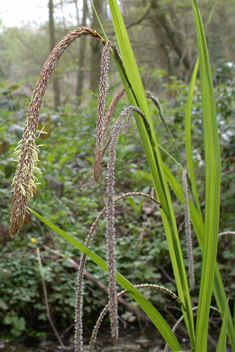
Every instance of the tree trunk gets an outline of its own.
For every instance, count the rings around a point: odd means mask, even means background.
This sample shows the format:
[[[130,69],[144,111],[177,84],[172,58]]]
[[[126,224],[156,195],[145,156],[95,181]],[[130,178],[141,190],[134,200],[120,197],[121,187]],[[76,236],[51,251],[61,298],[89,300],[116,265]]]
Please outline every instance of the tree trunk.
[[[78,65],[77,82],[76,89],[77,105],[80,106],[82,99],[82,94],[84,82],[85,59],[85,55],[86,41],[87,37],[85,36],[80,39],[80,45],[78,59]],[[86,22],[88,11],[87,0],[83,0],[83,9],[82,26],[86,26]]]
[[[166,75],[168,81],[169,77],[173,75],[173,72],[171,63],[166,42],[165,34],[163,29],[159,22],[158,21],[154,21],[156,22],[152,23],[152,28],[155,36],[157,47],[157,51],[158,61],[160,65],[161,69],[166,70]]]
[[[53,12],[53,0],[49,0],[48,6],[49,8],[49,27],[50,45],[50,50],[52,51],[56,44],[55,37],[55,30]],[[60,94],[59,79],[56,75],[56,70],[54,73],[53,82],[54,100],[54,106],[57,110],[60,105]]]
[[[89,85],[90,89],[92,92],[96,92],[98,88],[99,84],[100,74],[100,60],[102,52],[102,43],[98,40],[96,40],[92,38],[91,41],[91,51],[90,72],[90,81]],[[91,27],[99,32],[101,31],[98,21],[94,12],[93,10],[92,12],[92,23]],[[103,6],[103,0],[96,0],[95,3],[95,7],[98,15],[101,17]]]
[[[152,8],[150,19],[153,30],[154,28],[155,35],[161,43],[167,44],[172,49],[173,49],[179,58],[180,61],[183,65],[186,71],[191,70],[192,66],[186,50],[183,44],[184,42],[183,38],[178,30],[173,28],[170,21],[162,10],[157,0],[151,0],[151,10]],[[168,54],[168,67],[170,60]],[[171,75],[171,69],[167,72]],[[164,44],[161,44],[163,49]],[[165,57],[165,62],[167,61]]]

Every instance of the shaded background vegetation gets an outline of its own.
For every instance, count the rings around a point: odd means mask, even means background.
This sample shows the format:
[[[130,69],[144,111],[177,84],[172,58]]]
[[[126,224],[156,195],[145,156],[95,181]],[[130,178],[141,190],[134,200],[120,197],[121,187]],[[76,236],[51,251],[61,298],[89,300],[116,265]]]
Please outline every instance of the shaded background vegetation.
[[[34,218],[27,217],[25,226],[14,240],[9,240],[9,218],[11,199],[11,182],[15,169],[13,151],[21,137],[31,93],[37,77],[51,49],[66,33],[77,25],[85,25],[100,30],[89,3],[74,2],[74,9],[77,13],[77,24],[72,25],[66,18],[58,18],[52,15],[59,6],[66,7],[66,1],[60,2],[49,0],[48,21],[36,28],[29,24],[19,28],[3,28],[0,34],[0,91],[0,277],[0,322],[2,334],[19,336],[23,332],[39,336],[49,329],[42,284],[36,253],[36,246],[40,248],[51,314],[59,329],[65,331],[73,327],[73,316],[75,295],[76,271],[68,258],[78,262],[80,254],[72,247]],[[96,96],[99,78],[102,44],[86,37],[76,42],[65,52],[53,75],[40,116],[40,128],[44,128],[49,133],[38,138],[38,144],[42,144],[39,165],[43,173],[38,176],[40,186],[30,206],[70,234],[83,241],[96,217],[105,204],[105,168],[108,158],[104,158],[101,182],[96,184],[92,176],[95,144]],[[160,99],[166,119],[177,142],[183,160],[185,160],[184,143],[184,116],[188,89],[187,85],[196,56],[195,33],[190,1],[122,0],[120,2],[146,89],[151,90]],[[212,62],[216,96],[223,168],[222,183],[221,231],[234,230],[235,204],[234,166],[235,158],[234,62],[234,35],[235,1],[217,1],[207,32]],[[176,291],[168,254],[168,250],[158,209],[146,200],[129,198],[116,205],[117,269],[132,282],[137,284],[146,282],[159,284]],[[152,192],[151,179],[134,121],[125,136],[121,136],[117,151],[116,195],[131,191]],[[201,192],[200,197],[202,205],[204,200],[203,157],[204,150],[201,144],[202,118],[200,93],[195,89],[195,98],[193,110],[193,144],[197,177]],[[229,295],[233,298],[234,286],[234,240],[230,236],[219,240],[219,259]],[[85,324],[92,322],[106,302],[106,295],[93,283],[86,279],[85,292]],[[177,305],[158,291],[144,292],[160,310],[165,310],[173,322],[180,313]],[[162,146],[177,159],[170,139],[160,122],[156,110],[149,102],[159,140]],[[109,38],[115,40],[106,0],[96,0],[95,4]],[[101,256],[105,256],[104,233],[105,223],[102,219],[91,247]],[[120,80],[113,63],[111,63],[110,76],[109,102],[120,86]],[[184,243],[184,219],[182,206],[175,202],[178,226]],[[87,268],[96,278],[106,284],[106,275],[88,260]],[[215,1],[199,1],[205,23],[211,12]],[[196,279],[200,274],[200,266],[197,262],[201,255],[195,239],[194,248]],[[180,181],[181,170],[168,156],[162,155]],[[120,306],[120,316],[132,322],[136,317]],[[127,104],[125,95],[117,108],[112,123]],[[195,285],[195,298],[198,289]]]

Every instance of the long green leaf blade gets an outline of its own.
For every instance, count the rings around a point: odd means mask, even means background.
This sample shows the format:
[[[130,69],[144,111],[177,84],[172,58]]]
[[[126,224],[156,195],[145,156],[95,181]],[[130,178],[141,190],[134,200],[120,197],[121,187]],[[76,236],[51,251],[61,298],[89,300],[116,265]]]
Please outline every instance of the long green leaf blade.
[[[204,247],[202,267],[202,275],[199,298],[199,306],[197,318],[196,339],[196,352],[207,351],[208,328],[210,304],[214,279],[219,228],[220,189],[221,174],[220,157],[220,152],[217,121],[213,84],[211,71],[208,51],[204,31],[200,14],[196,0],[193,0],[193,7],[197,33],[198,41],[200,68],[201,85],[202,95],[203,117],[204,135],[205,157],[206,188],[205,201],[205,224]]]
[[[227,328],[228,316],[229,308],[228,301],[227,302],[223,318],[223,321],[219,337],[219,339],[217,347],[216,352],[224,352],[226,349],[227,332]]]
[[[218,265],[216,263],[214,282],[213,286],[213,290],[218,307],[220,312],[226,311],[225,310],[227,298]],[[204,223],[201,214],[199,214],[195,206],[192,202],[189,202],[191,218],[192,224],[196,234],[201,249],[203,254],[204,248]],[[166,165],[164,165],[165,174],[170,185],[175,194],[183,205],[184,199],[183,190],[181,186]],[[235,350],[235,328],[233,324],[233,320],[230,311],[228,313],[228,334],[233,350]]]
[[[153,124],[149,112],[146,98],[138,68],[124,23],[118,6],[116,0],[109,0],[115,31],[126,72],[131,86],[131,90],[127,90],[127,95],[132,105],[134,99],[136,105],[140,107],[147,117],[150,127],[155,146],[150,143],[149,137],[143,124],[138,117],[136,118],[137,124],[148,161],[151,172],[156,193],[163,209],[162,218],[167,239],[172,264],[177,285],[178,295],[186,307],[186,312],[183,312],[188,329],[192,346],[194,348],[194,325],[191,302],[189,292],[187,279],[181,247],[172,203],[168,187],[163,170],[163,164],[156,137]]]
[[[190,82],[187,103],[186,107],[185,126],[185,140],[187,160],[187,164],[189,175],[191,182],[191,187],[194,200],[194,202],[199,213],[201,214],[201,209],[199,200],[198,195],[196,182],[195,175],[193,158],[192,151],[192,139],[191,130],[192,132],[191,119],[192,109],[193,97],[194,89],[198,71],[199,63],[199,57],[198,57],[194,66],[194,70],[193,70]],[[214,11],[215,5],[210,14],[207,24],[208,25],[212,17]]]
[[[192,104],[193,100],[193,94],[198,70],[199,62],[199,57],[196,61],[192,75],[190,83],[186,109],[185,124],[185,141],[187,160],[187,166],[190,179],[191,183],[192,192],[195,204],[200,214],[201,212],[200,204],[199,200],[198,195],[195,175],[193,158],[192,151],[192,138],[191,133],[192,129],[191,122]]]

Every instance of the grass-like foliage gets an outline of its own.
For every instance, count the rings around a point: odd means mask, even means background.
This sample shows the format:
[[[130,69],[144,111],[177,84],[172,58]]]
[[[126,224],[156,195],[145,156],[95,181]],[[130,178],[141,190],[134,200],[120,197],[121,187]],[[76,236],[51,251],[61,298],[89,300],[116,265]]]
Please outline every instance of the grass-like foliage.
[[[118,296],[116,286],[116,281],[138,302],[160,332],[167,345],[165,350],[182,351],[180,343],[175,335],[175,331],[179,324],[172,330],[164,318],[142,293],[116,270],[115,248],[116,244],[115,231],[115,202],[123,197],[131,197],[129,193],[114,199],[116,147],[121,129],[126,132],[133,114],[135,119],[151,173],[156,198],[140,193],[134,195],[148,198],[155,202],[159,208],[164,229],[177,288],[177,296],[171,291],[159,286],[148,284],[140,287],[153,287],[161,290],[177,300],[182,310],[182,317],[179,322],[185,321],[192,352],[207,352],[209,318],[212,296],[214,295],[217,307],[223,322],[219,336],[217,351],[225,351],[227,335],[233,350],[235,350],[235,334],[232,318],[217,261],[217,251],[219,230],[220,208],[221,163],[215,99],[209,58],[203,25],[196,0],[192,0],[192,4],[198,41],[199,60],[195,66],[189,89],[185,123],[185,148],[187,160],[181,161],[176,142],[171,134],[158,100],[149,93],[145,92],[127,32],[116,0],[109,0],[111,14],[118,44],[118,49],[113,43],[103,38],[93,29],[81,28],[69,33],[54,49],[45,64],[35,88],[29,109],[24,133],[18,149],[19,157],[18,167],[14,179],[13,207],[11,217],[11,232],[14,237],[24,221],[28,198],[33,195],[36,188],[34,172],[40,170],[36,167],[38,151],[35,141],[38,124],[39,111],[48,81],[56,62],[70,43],[83,35],[90,35],[103,42],[104,48],[101,60],[101,72],[97,118],[97,133],[94,175],[96,182],[100,178],[102,158],[109,148],[109,157],[107,179],[107,205],[92,226],[84,245],[32,210],[35,215],[49,227],[75,246],[83,253],[79,269],[75,315],[75,352],[83,351],[82,325],[83,287],[84,270],[87,256],[109,274],[109,302],[98,321],[91,339],[90,350],[92,351],[100,323],[107,309],[110,313],[111,330],[114,342],[118,341]],[[205,202],[202,209],[200,205],[192,155],[191,114],[194,87],[199,63],[203,118],[203,135],[201,141],[204,145],[205,181]],[[179,158],[177,162],[181,166],[183,182],[181,186],[170,169],[163,162],[153,121],[148,106],[148,98],[152,99],[158,110],[161,119],[173,143]],[[130,106],[123,110],[112,131],[110,137],[106,138],[108,125],[112,114],[124,91],[120,90],[105,113],[105,106],[108,89],[108,72],[110,52],[113,55],[129,100]],[[193,307],[189,287],[194,285],[194,267],[192,255],[191,224],[197,237],[202,254],[200,289],[197,307]],[[88,248],[99,220],[105,214],[107,221],[106,232],[107,262],[101,258]],[[185,208],[185,228],[189,263],[187,272],[177,225],[171,189]],[[196,324],[194,319],[196,313]]]

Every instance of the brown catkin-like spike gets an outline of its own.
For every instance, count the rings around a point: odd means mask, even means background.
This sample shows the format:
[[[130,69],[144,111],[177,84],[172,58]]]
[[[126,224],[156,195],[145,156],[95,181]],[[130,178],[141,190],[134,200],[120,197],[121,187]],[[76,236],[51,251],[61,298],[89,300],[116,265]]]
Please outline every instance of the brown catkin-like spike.
[[[225,231],[227,232],[223,232],[219,233],[218,237],[221,237],[227,235],[235,235],[235,232],[233,231]]]
[[[107,41],[103,49],[101,60],[101,69],[99,89],[99,95],[97,113],[97,124],[96,129],[97,133],[96,138],[96,150],[95,154],[94,173],[94,178],[96,182],[98,182],[101,169],[101,164],[103,149],[103,145],[105,137],[106,130],[104,121],[105,113],[104,114],[105,108],[105,103],[107,94],[108,86],[108,74],[109,62],[111,42]]]
[[[111,138],[109,138],[104,144],[104,142],[106,135],[108,125],[113,113],[116,106],[118,102],[121,98],[125,91],[125,89],[123,86],[118,92],[113,99],[104,117],[102,126],[103,132],[102,141],[100,141],[100,145],[99,148],[96,148],[95,156],[94,169],[94,177],[97,182],[98,180],[100,175],[101,169],[101,165],[102,159],[105,153],[110,142]]]
[[[13,204],[11,214],[11,226],[10,231],[11,237],[14,237],[18,232],[24,221],[27,203],[29,199],[33,194],[36,188],[34,172],[40,172],[36,167],[38,159],[38,150],[35,143],[35,139],[38,126],[39,113],[44,95],[52,72],[57,62],[65,50],[73,41],[82,36],[90,35],[102,41],[104,41],[102,37],[94,30],[84,27],[82,27],[68,33],[54,48],[46,61],[34,89],[28,111],[23,137],[18,146],[19,150],[18,166],[13,181]]]
[[[117,93],[114,97],[105,115],[104,120],[104,129],[106,133],[107,127],[108,125],[113,113],[116,106],[120,99],[124,93],[125,92],[125,88],[123,86]]]
[[[107,220],[106,237],[108,253],[108,258],[107,258],[109,273],[109,306],[111,327],[112,335],[114,342],[117,342],[118,336],[118,326],[117,303],[116,289],[115,274],[115,245],[116,241],[115,236],[115,230],[114,195],[115,173],[116,144],[119,136],[120,130],[124,121],[131,111],[136,111],[142,118],[147,128],[148,126],[145,115],[143,113],[140,109],[134,106],[130,106],[124,109],[116,123],[113,131],[111,136],[109,156],[107,179],[107,211],[106,216]]]
[[[83,316],[83,298],[84,276],[84,272],[86,260],[86,254],[83,253],[80,260],[78,273],[77,284],[76,298],[75,315],[75,352],[81,352],[83,349],[83,322],[82,324]],[[85,247],[89,247],[94,233],[98,224],[100,219],[105,215],[107,210],[107,206],[102,209],[102,210],[94,222],[91,227],[88,235],[85,242]],[[144,197],[154,202],[158,205],[161,204],[154,198],[151,195],[139,192],[128,192],[114,199],[114,203],[124,198],[133,196]]]
[[[134,112],[130,111],[125,123],[124,127],[123,128],[123,135],[125,135],[130,126],[130,123],[133,113]]]
[[[192,243],[192,242],[191,222],[190,217],[189,198],[188,185],[188,180],[187,182],[188,175],[187,170],[183,170],[183,180],[184,200],[185,221],[185,230],[187,242],[187,252],[188,256],[189,272],[190,287],[193,288],[195,283],[194,269]]]

